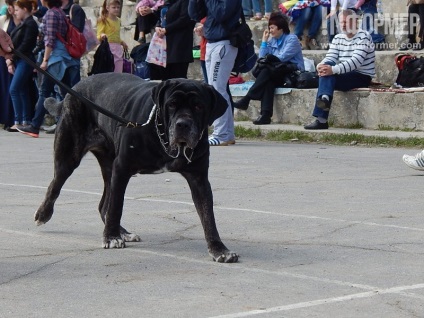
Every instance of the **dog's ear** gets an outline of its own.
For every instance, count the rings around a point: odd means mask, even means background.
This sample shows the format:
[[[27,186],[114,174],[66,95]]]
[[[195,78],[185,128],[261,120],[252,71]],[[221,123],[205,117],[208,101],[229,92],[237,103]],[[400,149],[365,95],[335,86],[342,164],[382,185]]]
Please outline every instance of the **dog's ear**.
[[[172,87],[173,80],[171,79],[172,80],[168,80],[160,82],[159,84],[152,89],[152,98],[157,107],[163,107],[165,95],[167,90],[171,85]]]
[[[212,86],[207,84],[203,84],[208,91],[211,96],[210,100],[211,102],[211,109],[208,120],[208,124],[211,125],[213,124],[214,120],[222,116],[225,112],[227,110],[228,104],[224,97]]]
[[[58,117],[61,114],[63,106],[63,101],[59,102],[54,98],[52,97],[48,97],[44,102],[44,106],[47,111],[53,116],[54,116]]]

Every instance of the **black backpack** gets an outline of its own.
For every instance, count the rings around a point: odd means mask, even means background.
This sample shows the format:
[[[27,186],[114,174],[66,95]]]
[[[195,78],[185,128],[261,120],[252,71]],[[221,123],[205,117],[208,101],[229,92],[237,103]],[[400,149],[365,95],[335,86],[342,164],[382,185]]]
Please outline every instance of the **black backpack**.
[[[399,72],[396,82],[399,85],[403,87],[424,87],[424,57],[417,57],[412,55],[404,54],[400,54],[396,56],[395,61],[398,68]]]
[[[91,75],[110,72],[113,72],[115,67],[114,62],[114,57],[112,53],[111,52],[107,39],[103,39],[97,49],[94,55],[94,59],[93,66],[90,73],[88,73],[89,77]]]
[[[135,70],[134,75],[144,79],[150,79],[150,68],[149,63],[146,62],[146,59],[149,46],[150,43],[145,43],[136,46],[131,50],[130,57],[134,60],[135,66]]]

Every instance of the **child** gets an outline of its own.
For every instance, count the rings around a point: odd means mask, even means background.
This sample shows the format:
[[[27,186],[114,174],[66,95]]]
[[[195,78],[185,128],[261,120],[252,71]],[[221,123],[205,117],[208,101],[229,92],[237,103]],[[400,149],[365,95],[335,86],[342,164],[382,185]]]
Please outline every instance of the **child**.
[[[123,50],[128,48],[127,44],[120,38],[120,34],[121,20],[119,16],[121,4],[120,0],[105,0],[102,6],[101,16],[100,17],[97,24],[97,36],[99,40],[106,38],[108,40],[112,54],[114,55],[114,59],[115,67],[114,72],[122,73],[123,67]]]
[[[146,33],[150,33],[150,29],[156,24],[158,17],[156,14],[158,8],[164,5],[164,0],[141,0],[136,6],[135,10],[140,15],[137,18],[137,23],[139,31],[139,35],[138,42],[142,44],[147,42],[145,37]],[[141,20],[147,20],[145,21],[139,21]]]
[[[33,74],[33,68],[23,60],[16,56],[14,56],[6,61],[9,73],[13,75],[9,90],[13,105],[15,118],[14,121],[15,125],[11,128],[14,132],[18,125],[25,125],[29,124],[31,117],[30,93],[28,88],[28,84]],[[22,0],[14,2],[14,16],[21,21],[11,33],[11,37],[15,50],[19,51],[35,62],[32,52],[36,45],[38,33],[38,26],[31,14],[37,5],[36,0]]]

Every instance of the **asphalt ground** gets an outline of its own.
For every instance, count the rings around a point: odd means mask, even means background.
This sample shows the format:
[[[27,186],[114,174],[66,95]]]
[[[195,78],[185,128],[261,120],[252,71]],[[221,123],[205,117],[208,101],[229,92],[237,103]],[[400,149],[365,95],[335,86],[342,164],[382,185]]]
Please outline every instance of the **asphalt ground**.
[[[53,174],[52,154],[53,136],[42,133],[38,139],[0,130],[0,216],[0,317],[309,317],[424,317],[424,233],[423,194],[424,173],[407,168],[400,159],[404,153],[414,154],[422,149],[348,147],[317,144],[280,143],[239,140],[232,146],[211,148],[210,179],[214,193],[216,222],[223,242],[241,256],[238,264],[215,264],[208,255],[202,229],[193,205],[187,184],[179,174],[141,175],[131,180],[127,190],[122,225],[141,236],[143,242],[127,244],[127,249],[101,249],[102,223],[96,209],[102,193],[102,181],[96,159],[91,155],[87,156],[65,185],[57,202],[54,217],[45,225],[37,227],[32,217],[43,198]]]

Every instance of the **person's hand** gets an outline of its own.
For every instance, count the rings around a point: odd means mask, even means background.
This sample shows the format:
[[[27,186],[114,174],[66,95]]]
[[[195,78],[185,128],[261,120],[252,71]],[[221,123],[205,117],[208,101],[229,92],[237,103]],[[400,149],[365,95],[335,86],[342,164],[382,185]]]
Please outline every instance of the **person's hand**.
[[[267,42],[269,37],[269,28],[265,28],[264,33],[263,31],[263,35],[262,42]]]
[[[165,28],[157,27],[156,26],[155,31],[160,38],[163,38],[164,37],[166,33],[166,29]]]
[[[324,64],[318,64],[317,68],[317,72],[320,77],[324,76],[328,76],[333,75],[332,66]]]
[[[123,41],[121,41],[121,45],[123,46],[124,50],[128,50],[128,45]]]
[[[44,60],[43,60],[40,66],[41,69],[46,70],[47,70],[48,66],[48,62]]]
[[[326,17],[326,19],[328,19],[332,16],[336,14],[336,10],[331,10],[330,12]]]
[[[203,36],[204,35],[203,28],[203,24],[200,24],[194,28],[194,30],[195,34],[199,36]]]
[[[2,56],[6,58],[7,59],[12,57],[12,52],[11,48],[13,48],[13,44],[11,39],[10,37],[4,30],[0,29],[0,56]]]
[[[107,39],[107,35],[103,33],[100,35],[100,39],[103,40]]]
[[[146,7],[141,7],[139,11],[142,16],[148,15],[154,12],[153,11],[150,7],[144,6]]]

